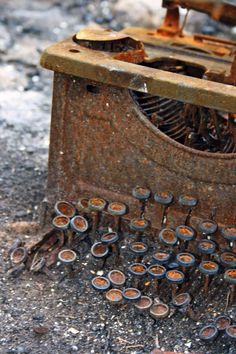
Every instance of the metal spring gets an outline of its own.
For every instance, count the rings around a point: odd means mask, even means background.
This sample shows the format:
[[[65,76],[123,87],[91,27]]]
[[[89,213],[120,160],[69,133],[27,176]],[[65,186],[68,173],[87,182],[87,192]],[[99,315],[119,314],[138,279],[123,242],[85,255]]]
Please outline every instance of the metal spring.
[[[143,114],[160,130],[171,138],[185,145],[198,150],[213,152],[231,153],[236,152],[236,140],[235,123],[230,120],[230,114],[226,113],[218,112],[214,110],[195,106],[167,98],[152,95],[145,93],[135,91],[131,91],[131,95]],[[173,65],[173,63],[152,63],[151,67],[186,75],[188,75],[187,68],[183,65]]]
[[[141,110],[156,127],[171,138],[185,145],[198,150],[214,152],[231,153],[236,152],[236,137],[235,116],[232,114],[227,114],[210,109],[195,106],[167,98],[156,96],[141,92],[131,91],[132,97]],[[189,69],[188,64],[175,60],[171,60],[159,61],[147,65],[151,67],[184,75],[191,75]],[[204,74],[198,67],[193,76],[200,77]],[[147,64],[142,64],[146,66]]]
[[[231,153],[236,152],[236,143],[228,128],[228,118],[220,112],[215,111],[211,109],[189,105],[175,100],[134,91],[130,91],[134,100],[141,110],[156,127],[171,138],[185,145],[198,150],[213,152]]]

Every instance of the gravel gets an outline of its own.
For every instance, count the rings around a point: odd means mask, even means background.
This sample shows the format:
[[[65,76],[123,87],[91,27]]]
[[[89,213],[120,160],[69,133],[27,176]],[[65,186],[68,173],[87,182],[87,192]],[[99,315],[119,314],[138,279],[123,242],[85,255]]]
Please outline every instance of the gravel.
[[[0,334],[0,354],[14,354],[23,353],[37,354],[96,353],[150,353],[158,344],[161,349],[181,351],[185,353],[192,351],[213,354],[235,354],[235,345],[224,336],[219,337],[212,345],[207,346],[198,339],[198,332],[203,325],[209,323],[218,314],[223,314],[227,288],[221,284],[218,291],[212,290],[211,300],[207,302],[202,293],[197,296],[194,305],[195,311],[202,305],[201,316],[197,323],[180,313],[172,313],[172,317],[156,322],[147,315],[138,315],[133,308],[128,306],[116,308],[108,304],[102,295],[91,289],[90,280],[98,271],[89,257],[81,255],[77,267],[77,273],[73,279],[65,278],[62,282],[58,281],[65,271],[58,264],[53,267],[55,282],[43,274],[31,274],[26,268],[12,274],[8,272],[10,266],[7,252],[14,239],[19,236],[28,245],[40,238],[37,224],[41,200],[43,200],[47,174],[47,159],[49,139],[52,74],[38,66],[40,54],[45,47],[74,33],[86,24],[97,23],[117,29],[121,28],[122,21],[129,25],[127,15],[116,13],[114,7],[116,1],[102,1],[70,0],[62,2],[55,0],[30,1],[26,0],[1,0],[0,5],[0,154],[0,219],[1,223],[0,232],[1,241],[0,260],[0,317],[1,321]],[[236,321],[235,307],[231,307],[227,313]],[[34,328],[45,327],[40,335]],[[200,277],[196,282],[196,288],[202,286]],[[103,272],[112,269],[112,261]],[[171,301],[167,295],[166,302]]]

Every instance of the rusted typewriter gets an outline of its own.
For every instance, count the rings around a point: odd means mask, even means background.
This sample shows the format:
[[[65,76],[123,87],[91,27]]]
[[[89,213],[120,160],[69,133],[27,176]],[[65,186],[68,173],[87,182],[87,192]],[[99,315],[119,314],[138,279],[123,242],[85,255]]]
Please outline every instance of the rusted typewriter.
[[[217,222],[221,225],[235,224],[236,210],[236,43],[231,40],[199,34],[186,35],[184,31],[186,20],[180,21],[180,7],[204,12],[214,19],[230,26],[236,26],[236,6],[229,2],[192,0],[192,1],[164,0],[163,5],[167,10],[164,22],[159,29],[127,28],[120,32],[108,30],[85,29],[67,39],[48,48],[42,55],[41,64],[46,68],[54,71],[54,83],[47,197],[51,204],[62,197],[75,202],[79,196],[90,197],[96,195],[110,201],[114,200],[126,203],[129,208],[129,216],[135,216],[138,202],[129,194],[132,188],[138,185],[146,187],[156,192],[171,192],[178,201],[179,196],[193,196],[199,201],[192,215],[193,224],[202,218],[209,217],[214,209]],[[161,209],[153,199],[146,211],[146,215],[154,227],[160,228]],[[179,225],[187,215],[177,201],[171,208],[168,218],[170,225]]]

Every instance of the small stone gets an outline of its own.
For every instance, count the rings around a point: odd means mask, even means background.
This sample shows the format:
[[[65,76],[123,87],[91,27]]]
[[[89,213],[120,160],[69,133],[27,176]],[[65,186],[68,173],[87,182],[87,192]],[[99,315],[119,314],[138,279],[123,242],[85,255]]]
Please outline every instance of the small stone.
[[[45,334],[49,332],[49,328],[45,326],[35,326],[34,325],[33,330],[36,334],[42,335]]]
[[[117,0],[114,7],[115,14],[122,15],[123,21],[128,21],[133,24],[144,26],[158,26],[162,22],[162,18],[166,11],[161,7],[161,0],[156,1],[142,0]]]
[[[19,354],[29,354],[30,353],[29,349],[23,346],[18,346],[17,349],[16,353]]]
[[[187,342],[186,344],[185,342],[185,346],[188,348],[191,348],[192,344],[191,342]]]
[[[16,211],[15,216],[17,218],[19,218],[24,217],[28,215],[27,212],[28,211],[22,210],[18,210],[20,211]]]
[[[75,335],[79,333],[80,332],[76,329],[72,327],[68,329],[68,332],[71,333]]]
[[[102,276],[104,273],[104,271],[102,270],[100,270],[95,273],[99,276]]]
[[[74,345],[71,347],[72,351],[77,351],[78,349],[79,348],[75,345]]]
[[[202,30],[202,34],[208,35],[212,35],[212,36],[216,34],[217,30],[216,27],[210,25],[206,25],[204,26],[203,26]]]
[[[8,30],[7,29],[7,28],[2,25],[0,25],[0,52],[6,52],[8,48],[10,48],[12,40]]]
[[[32,319],[38,321],[43,321],[44,320],[44,316],[39,314],[35,314],[37,315],[32,316]]]

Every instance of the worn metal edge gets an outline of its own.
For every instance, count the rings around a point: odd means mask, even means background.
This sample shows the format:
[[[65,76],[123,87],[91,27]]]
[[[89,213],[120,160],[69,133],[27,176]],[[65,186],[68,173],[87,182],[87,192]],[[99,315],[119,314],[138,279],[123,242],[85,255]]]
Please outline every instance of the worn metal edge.
[[[138,91],[175,99],[185,102],[229,112],[236,112],[236,87],[230,85],[213,82],[185,76],[160,70],[141,66],[113,59],[104,53],[96,52],[92,50],[79,46],[70,39],[65,41],[52,45],[43,52],[40,63],[45,68],[55,71],[93,80],[120,87],[123,87]],[[73,53],[68,50],[77,49],[79,53]]]

